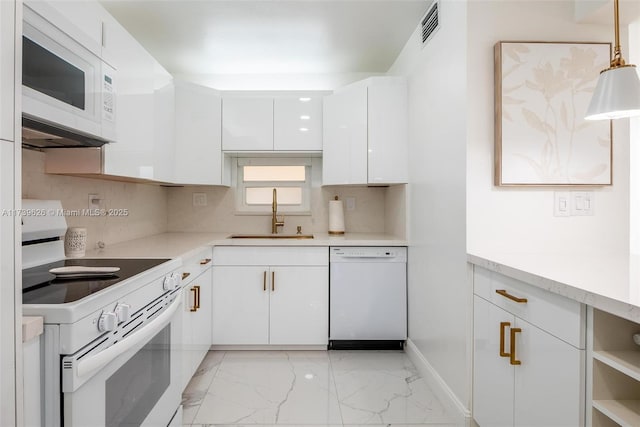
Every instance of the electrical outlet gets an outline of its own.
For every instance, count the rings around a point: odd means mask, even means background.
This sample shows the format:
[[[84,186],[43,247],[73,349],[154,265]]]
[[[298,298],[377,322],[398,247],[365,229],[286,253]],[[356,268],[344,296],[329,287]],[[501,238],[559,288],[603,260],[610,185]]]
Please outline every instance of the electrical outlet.
[[[356,198],[354,197],[347,197],[345,198],[346,204],[346,210],[349,211],[354,211],[356,208]]]
[[[88,209],[100,209],[100,203],[101,199],[100,199],[98,194],[89,194],[88,197]]]
[[[196,207],[200,207],[207,206],[207,197],[206,193],[193,193],[193,206]]]

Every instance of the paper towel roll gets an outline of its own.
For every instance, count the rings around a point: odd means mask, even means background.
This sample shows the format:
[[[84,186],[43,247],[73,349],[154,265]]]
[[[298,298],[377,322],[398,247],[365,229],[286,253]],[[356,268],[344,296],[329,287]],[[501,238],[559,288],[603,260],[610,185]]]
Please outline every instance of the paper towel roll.
[[[333,200],[329,202],[329,234],[336,234],[340,235],[345,233],[343,204],[341,200]]]

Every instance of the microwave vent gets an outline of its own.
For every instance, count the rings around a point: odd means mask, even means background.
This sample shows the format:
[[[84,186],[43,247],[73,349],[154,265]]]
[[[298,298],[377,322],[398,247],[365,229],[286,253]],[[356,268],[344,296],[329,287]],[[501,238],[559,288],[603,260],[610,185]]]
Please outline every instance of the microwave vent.
[[[431,5],[424,15],[421,21],[422,39],[422,46],[424,47],[431,38],[435,32],[439,29],[440,25],[439,20],[439,1],[435,0]]]

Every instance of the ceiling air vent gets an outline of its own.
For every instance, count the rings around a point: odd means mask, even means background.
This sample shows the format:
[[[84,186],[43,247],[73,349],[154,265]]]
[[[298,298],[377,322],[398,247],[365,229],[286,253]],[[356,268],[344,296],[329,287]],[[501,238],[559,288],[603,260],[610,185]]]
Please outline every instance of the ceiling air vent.
[[[432,36],[436,32],[439,27],[439,1],[434,1],[427,11],[423,17],[421,21],[422,35],[422,45],[424,46]]]

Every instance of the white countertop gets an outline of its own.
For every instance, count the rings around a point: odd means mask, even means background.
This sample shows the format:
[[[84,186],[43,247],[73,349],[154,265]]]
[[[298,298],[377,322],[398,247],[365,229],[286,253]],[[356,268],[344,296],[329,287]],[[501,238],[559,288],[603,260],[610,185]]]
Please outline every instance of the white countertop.
[[[39,336],[43,333],[43,317],[39,316],[22,316],[22,342],[24,343],[29,341]]]
[[[85,258],[111,258],[134,257],[163,257],[173,258],[181,256],[186,257],[191,252],[205,246],[406,246],[408,241],[384,234],[362,233],[350,233],[340,236],[333,236],[328,234],[314,233],[314,239],[232,239],[228,238],[232,233],[187,232],[189,233],[168,233],[160,234],[111,245],[103,249],[86,251]]]
[[[529,253],[506,253],[478,254],[468,253],[469,262],[549,291],[572,299],[635,322],[640,323],[640,256],[625,254],[551,254]]]

